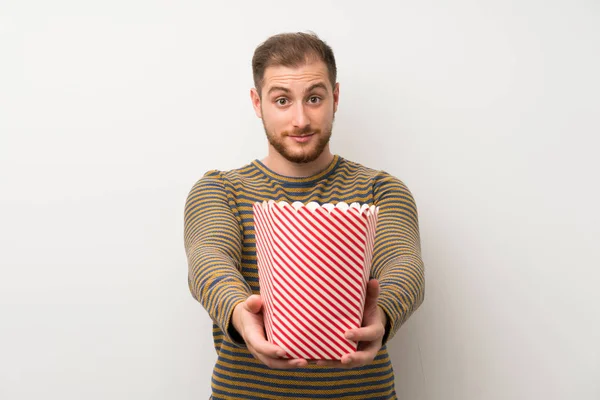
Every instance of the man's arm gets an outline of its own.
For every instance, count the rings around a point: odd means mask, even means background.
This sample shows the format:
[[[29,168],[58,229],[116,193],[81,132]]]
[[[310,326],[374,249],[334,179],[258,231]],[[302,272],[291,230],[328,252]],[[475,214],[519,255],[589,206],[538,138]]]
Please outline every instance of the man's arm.
[[[378,221],[371,272],[373,277],[379,280],[380,292],[378,303],[387,316],[387,324],[383,344],[390,340],[397,332],[399,328],[420,305],[424,298],[424,267],[421,255],[420,237],[416,204],[410,191],[400,180],[385,172],[381,172],[374,185],[374,204],[379,207]]]
[[[230,206],[220,172],[214,170],[208,172],[193,186],[186,200],[184,216],[184,241],[188,262],[188,284],[193,297],[200,302],[223,332],[234,344],[243,345],[243,341],[231,323],[232,314],[236,305],[243,302],[252,294],[251,289],[240,272],[242,245],[242,234],[240,225]]]

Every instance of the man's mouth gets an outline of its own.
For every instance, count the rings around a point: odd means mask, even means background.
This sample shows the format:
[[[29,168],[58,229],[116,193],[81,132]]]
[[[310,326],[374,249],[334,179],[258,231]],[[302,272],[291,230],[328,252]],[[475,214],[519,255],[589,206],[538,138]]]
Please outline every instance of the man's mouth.
[[[296,135],[291,135],[289,136],[296,137],[305,137],[314,135],[314,133],[310,133],[312,134]]]
[[[313,134],[305,135],[290,135],[290,137],[294,139],[296,142],[300,142],[301,143],[309,141],[310,139],[314,134],[313,132]]]

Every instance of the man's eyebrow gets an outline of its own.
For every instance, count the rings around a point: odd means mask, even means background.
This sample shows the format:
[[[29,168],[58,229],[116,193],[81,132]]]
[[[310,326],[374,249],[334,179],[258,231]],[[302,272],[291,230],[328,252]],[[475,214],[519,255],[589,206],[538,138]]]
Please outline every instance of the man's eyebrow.
[[[314,84],[309,87],[306,91],[307,92],[313,91],[315,89],[319,88],[324,90],[327,91],[327,87],[324,83],[320,82],[315,84]]]
[[[275,91],[282,91],[288,93],[290,92],[290,90],[284,87],[278,86],[274,86],[270,88],[267,94],[270,94]]]
[[[326,91],[327,91],[327,87],[323,82],[319,82],[312,85],[304,91],[306,92],[310,92],[316,89],[322,89]],[[289,89],[281,86],[274,86],[269,89],[267,94],[270,94],[275,91],[281,91],[287,93],[291,92],[290,91]]]

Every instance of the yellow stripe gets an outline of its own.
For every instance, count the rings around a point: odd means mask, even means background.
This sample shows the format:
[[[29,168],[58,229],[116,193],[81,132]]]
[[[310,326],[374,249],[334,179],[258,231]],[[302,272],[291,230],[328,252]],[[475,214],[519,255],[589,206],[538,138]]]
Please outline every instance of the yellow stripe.
[[[239,364],[234,364],[227,362],[219,362],[215,368],[220,370],[223,374],[233,376],[251,378],[256,379],[259,375],[261,380],[268,382],[282,384],[297,384],[297,380],[305,377],[316,378],[314,377],[323,378],[325,382],[329,382],[328,378],[332,375],[331,371],[322,371],[327,367],[321,367],[315,368],[308,372],[292,370],[288,372],[284,370],[276,370],[272,369],[268,371],[272,377],[263,376],[265,367],[255,369],[255,368],[244,366],[244,370],[237,373],[219,369],[222,367],[228,367],[233,369],[240,368]],[[341,384],[355,384],[358,377],[362,381],[366,379],[373,381],[385,379],[392,373],[388,365],[378,368],[374,368],[367,371],[358,369],[337,372],[335,377],[344,377],[349,379],[340,380]],[[379,373],[387,371],[389,372],[383,376],[379,376],[367,378],[361,377],[366,373]],[[260,372],[260,374],[251,374],[251,372]],[[318,366],[311,365],[313,368]]]

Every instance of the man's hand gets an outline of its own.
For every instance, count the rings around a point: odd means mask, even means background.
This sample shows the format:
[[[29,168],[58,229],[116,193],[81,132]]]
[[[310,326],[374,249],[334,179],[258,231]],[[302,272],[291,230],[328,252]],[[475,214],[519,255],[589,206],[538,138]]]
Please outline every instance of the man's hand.
[[[287,369],[303,367],[307,365],[307,361],[303,359],[282,359],[286,352],[280,347],[268,342],[265,337],[263,315],[261,311],[263,304],[260,295],[252,295],[246,299],[246,301],[237,305],[234,309],[232,317],[232,322],[235,328],[244,340],[249,351],[259,360],[269,367],[276,369]]]
[[[344,334],[347,339],[359,342],[358,349],[355,353],[350,353],[345,355],[339,360],[318,360],[317,365],[334,367],[339,368],[355,368],[370,364],[373,360],[382,346],[382,340],[384,336],[387,322],[387,317],[385,313],[377,304],[380,288],[377,280],[373,279],[368,282],[362,328],[349,330]]]

